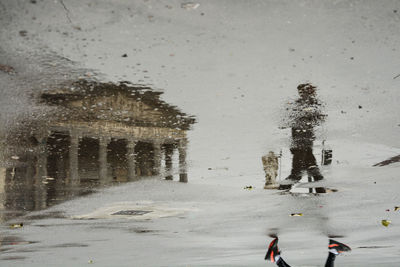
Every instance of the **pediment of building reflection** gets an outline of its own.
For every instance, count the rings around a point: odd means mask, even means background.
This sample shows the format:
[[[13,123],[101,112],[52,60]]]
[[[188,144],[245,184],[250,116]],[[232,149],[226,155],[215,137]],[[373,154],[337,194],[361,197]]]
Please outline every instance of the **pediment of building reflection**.
[[[60,112],[51,117],[52,120],[65,121],[70,121],[101,122],[101,121],[122,123],[128,126],[148,126],[187,130],[194,123],[194,119],[181,112],[176,108],[160,100],[160,92],[156,92],[145,86],[137,86],[127,83],[120,83],[120,84],[79,81],[67,87],[61,88],[56,90],[46,91],[41,94],[41,98],[46,104],[55,105],[62,108]]]

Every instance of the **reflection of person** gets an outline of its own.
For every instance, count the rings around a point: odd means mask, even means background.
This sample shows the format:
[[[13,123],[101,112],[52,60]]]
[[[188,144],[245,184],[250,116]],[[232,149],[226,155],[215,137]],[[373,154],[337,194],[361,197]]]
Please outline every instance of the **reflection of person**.
[[[312,152],[313,142],[315,140],[314,127],[323,122],[326,115],[322,114],[320,101],[316,97],[316,87],[308,83],[304,84],[300,84],[297,88],[300,97],[293,103],[293,107],[289,108],[288,107],[289,113],[284,127],[291,127],[292,139],[291,147],[290,149],[293,156],[291,174],[286,179],[286,181],[297,181],[301,180],[302,172],[306,171],[309,177],[313,177],[315,181],[323,179],[316,162],[316,160]]]
[[[326,263],[325,262],[325,267],[333,267],[336,256],[343,252],[349,251],[352,249],[346,245],[331,239],[330,238],[328,247],[329,251],[328,257]],[[275,238],[269,245],[269,247],[265,257],[265,260],[267,260],[277,264],[280,267],[290,267],[283,259],[280,255],[280,251],[278,248],[278,238]]]

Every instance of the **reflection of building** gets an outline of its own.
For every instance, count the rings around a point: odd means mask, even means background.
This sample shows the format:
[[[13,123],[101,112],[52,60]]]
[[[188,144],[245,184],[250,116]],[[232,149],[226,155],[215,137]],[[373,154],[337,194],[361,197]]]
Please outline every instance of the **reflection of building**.
[[[12,209],[18,209],[18,201],[33,201],[32,205],[40,205],[44,207],[28,207],[28,210],[40,209],[49,205],[52,200],[56,202],[60,195],[68,196],[74,186],[84,183],[106,184],[113,181],[132,181],[140,178],[138,177],[165,174],[165,179],[173,179],[173,165],[174,151],[177,151],[179,182],[187,182],[186,155],[187,138],[186,133],[195,120],[159,99],[161,93],[142,86],[137,87],[127,83],[116,84],[79,81],[63,89],[43,91],[40,96],[41,101],[52,110],[45,115],[45,119],[35,123],[24,135],[29,144],[30,149],[23,155],[19,155],[18,164],[0,172],[0,186],[6,191],[15,191],[11,197],[15,200],[4,201],[9,205],[14,202]],[[18,198],[18,190],[25,195]],[[24,188],[17,189],[23,182]]]
[[[186,163],[186,132],[194,120],[159,99],[160,92],[154,92],[145,87],[134,87],[127,83],[123,83],[119,85],[81,81],[74,84],[74,89],[47,91],[40,96],[46,104],[62,107],[60,114],[54,117],[47,123],[46,130],[36,134],[37,142],[41,145],[49,148],[52,156],[47,159],[52,160],[54,172],[68,163],[68,176],[71,181],[75,181],[86,176],[94,177],[94,172],[98,172],[98,176],[101,181],[111,178],[133,180],[140,176],[159,175],[163,151],[164,153],[167,180],[171,178],[172,164],[172,153],[176,147],[179,153],[180,182],[187,182]],[[82,158],[82,169],[80,167]]]

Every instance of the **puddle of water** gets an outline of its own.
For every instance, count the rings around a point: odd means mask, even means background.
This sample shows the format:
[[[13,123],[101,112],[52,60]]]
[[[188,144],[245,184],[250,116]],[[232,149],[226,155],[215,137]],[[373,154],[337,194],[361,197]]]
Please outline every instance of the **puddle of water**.
[[[46,115],[44,120],[30,121],[25,128],[19,126],[17,131],[8,133],[7,147],[3,149],[4,160],[0,172],[0,221],[6,221],[30,211],[40,210],[72,198],[92,193],[99,187],[138,180],[145,177],[161,176],[170,181],[177,175],[180,182],[187,182],[186,151],[187,140],[186,132],[195,121],[193,117],[187,115],[160,99],[161,92],[157,92],[148,87],[123,82],[119,84],[90,82],[82,80],[55,90],[48,90],[41,93],[40,98],[44,105],[54,108],[54,113]]]

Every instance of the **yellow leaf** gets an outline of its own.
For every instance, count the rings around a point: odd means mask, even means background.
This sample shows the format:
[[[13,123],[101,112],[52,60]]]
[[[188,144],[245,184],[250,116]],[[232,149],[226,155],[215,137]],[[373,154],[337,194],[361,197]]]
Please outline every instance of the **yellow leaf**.
[[[289,216],[303,216],[303,214],[301,213],[293,213]]]

